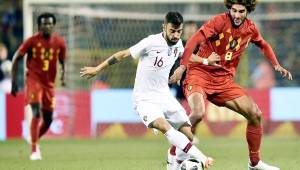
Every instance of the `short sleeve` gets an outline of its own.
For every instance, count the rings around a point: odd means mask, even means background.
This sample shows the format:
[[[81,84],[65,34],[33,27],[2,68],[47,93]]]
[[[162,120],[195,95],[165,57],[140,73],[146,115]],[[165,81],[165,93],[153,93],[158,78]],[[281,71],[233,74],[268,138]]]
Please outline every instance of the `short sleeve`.
[[[150,38],[148,37],[146,38],[145,38],[140,41],[136,44],[129,48],[131,55],[134,59],[139,58],[141,55],[146,49],[148,47],[150,43]]]
[[[217,16],[216,16],[206,22],[200,29],[200,30],[204,35],[207,38],[211,37],[217,34],[218,34],[218,33],[224,25],[225,22],[223,22],[227,20],[226,19],[223,15],[219,15]]]
[[[251,42],[256,43],[262,41],[263,38],[262,38],[261,34],[258,29],[256,25],[254,24],[253,23],[252,33],[253,31],[253,36],[251,38]]]
[[[28,51],[32,45],[33,37],[26,39],[20,46],[18,50],[21,55],[25,55]]]

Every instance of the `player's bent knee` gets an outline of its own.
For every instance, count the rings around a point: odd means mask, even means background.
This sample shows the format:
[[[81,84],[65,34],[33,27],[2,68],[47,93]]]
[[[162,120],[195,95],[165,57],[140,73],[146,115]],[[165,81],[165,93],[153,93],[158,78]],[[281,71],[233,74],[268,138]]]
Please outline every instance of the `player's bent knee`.
[[[166,133],[171,127],[171,126],[167,121],[162,118],[159,118],[150,123],[148,127],[150,128],[154,128],[157,129],[163,133]]]
[[[199,113],[201,114],[197,113],[191,113],[190,118],[190,119],[197,120],[202,120],[204,117],[204,113]]]

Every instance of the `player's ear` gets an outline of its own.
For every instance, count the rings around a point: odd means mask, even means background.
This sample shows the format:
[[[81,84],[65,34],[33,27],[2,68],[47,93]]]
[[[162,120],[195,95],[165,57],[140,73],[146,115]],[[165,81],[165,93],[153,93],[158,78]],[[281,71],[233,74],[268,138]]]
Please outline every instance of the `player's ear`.
[[[162,27],[163,32],[167,31],[166,30],[166,24],[164,23],[163,22]]]

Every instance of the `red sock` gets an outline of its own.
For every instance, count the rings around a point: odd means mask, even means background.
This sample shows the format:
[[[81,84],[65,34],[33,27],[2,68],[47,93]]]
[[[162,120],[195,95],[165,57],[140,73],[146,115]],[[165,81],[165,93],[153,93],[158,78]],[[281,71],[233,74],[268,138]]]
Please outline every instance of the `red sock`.
[[[260,125],[257,126],[251,125],[248,124],[246,132],[246,137],[248,145],[249,152],[249,156],[252,166],[256,166],[260,159],[259,153],[260,151],[260,147],[262,136],[262,126]]]
[[[36,152],[36,146],[38,138],[38,128],[39,118],[37,118],[33,117],[31,123],[30,127],[31,139],[31,143],[32,149],[31,147],[32,152]]]

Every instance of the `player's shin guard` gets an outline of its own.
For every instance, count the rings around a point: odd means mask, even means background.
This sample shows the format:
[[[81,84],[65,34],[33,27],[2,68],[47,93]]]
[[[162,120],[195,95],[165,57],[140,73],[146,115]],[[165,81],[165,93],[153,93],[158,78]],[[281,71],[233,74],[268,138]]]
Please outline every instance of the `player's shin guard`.
[[[262,126],[260,125],[257,126],[251,125],[248,124],[246,132],[246,137],[248,145],[249,152],[249,156],[252,166],[256,166],[260,159],[259,153],[260,151],[260,147],[262,135]]]

